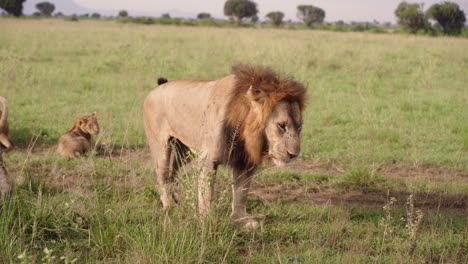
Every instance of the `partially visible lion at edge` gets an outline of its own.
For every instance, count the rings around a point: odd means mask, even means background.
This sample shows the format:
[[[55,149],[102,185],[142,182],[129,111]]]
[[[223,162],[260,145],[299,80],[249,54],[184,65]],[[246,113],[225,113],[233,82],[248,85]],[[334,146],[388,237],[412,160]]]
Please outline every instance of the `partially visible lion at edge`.
[[[246,213],[246,203],[252,177],[256,168],[263,160],[270,159],[279,167],[300,155],[300,135],[306,90],[304,86],[290,78],[283,78],[268,67],[239,64],[232,67],[232,74],[217,80],[177,80],[168,82],[161,77],[158,81],[159,87],[150,92],[144,101],[143,110],[145,130],[156,172],[158,187],[163,210],[167,211],[177,202],[176,195],[171,192],[173,182],[181,161],[185,160],[188,150],[197,154],[202,164],[201,171],[198,177],[198,207],[199,215],[202,219],[208,214],[214,194],[214,179],[218,165],[226,165],[232,168],[233,178],[233,197],[231,218],[232,222],[248,229],[254,229],[259,226],[258,222]]]

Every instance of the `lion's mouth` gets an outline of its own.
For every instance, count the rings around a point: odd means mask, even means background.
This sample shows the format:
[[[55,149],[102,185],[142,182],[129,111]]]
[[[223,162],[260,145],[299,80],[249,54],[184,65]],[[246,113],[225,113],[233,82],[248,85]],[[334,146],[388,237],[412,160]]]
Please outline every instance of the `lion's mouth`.
[[[282,160],[283,159],[280,159],[271,154],[269,155],[274,164],[278,167],[280,167],[284,166],[287,162]]]

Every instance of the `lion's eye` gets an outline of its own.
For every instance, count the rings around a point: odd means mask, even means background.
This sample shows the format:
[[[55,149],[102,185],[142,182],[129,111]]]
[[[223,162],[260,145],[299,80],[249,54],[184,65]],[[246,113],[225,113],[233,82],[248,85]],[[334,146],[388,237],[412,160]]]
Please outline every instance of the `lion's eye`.
[[[286,123],[278,123],[278,128],[279,126],[280,131],[284,133],[286,130]]]

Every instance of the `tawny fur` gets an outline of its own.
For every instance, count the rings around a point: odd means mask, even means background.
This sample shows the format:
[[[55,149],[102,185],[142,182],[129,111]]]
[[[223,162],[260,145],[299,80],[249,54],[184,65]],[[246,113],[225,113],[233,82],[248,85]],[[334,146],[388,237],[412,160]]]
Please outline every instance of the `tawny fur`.
[[[0,199],[4,197],[10,190],[11,188],[8,181],[8,175],[4,162],[3,156],[5,151],[1,145],[0,148]]]
[[[8,115],[8,107],[7,102],[5,98],[0,96],[0,102],[2,105],[2,110],[0,113],[1,114],[0,121],[0,144],[4,146],[8,152],[12,147],[12,144],[9,138],[9,134]]]
[[[3,157],[4,153],[12,148],[12,144],[9,138],[8,114],[8,107],[7,102],[5,98],[0,96],[0,102],[2,105],[2,110],[0,113],[1,117],[0,118],[0,196],[3,197],[6,193],[10,191],[10,186],[8,182],[8,174],[5,166]]]
[[[282,78],[270,68],[259,66],[255,66],[241,64],[233,66],[232,71],[236,78],[235,89],[232,91],[231,100],[228,105],[226,122],[228,126],[235,127],[239,127],[240,140],[244,142],[246,160],[252,165],[257,165],[262,162],[264,154],[265,145],[263,133],[268,116],[275,105],[282,100],[293,102],[298,102],[302,112],[305,102],[305,87],[301,84],[289,78]],[[254,109],[252,101],[257,102],[260,106],[259,110]]]
[[[146,134],[155,166],[160,197],[164,210],[168,210],[176,201],[171,186],[180,164],[174,162],[174,156],[179,156],[183,162],[185,154],[172,146],[171,142],[197,153],[202,168],[198,178],[198,206],[199,214],[202,218],[208,213],[213,195],[215,173],[218,165],[227,165],[233,169],[233,199],[231,219],[236,223],[248,228],[256,228],[259,223],[246,214],[246,204],[249,187],[255,169],[265,157],[269,157],[279,166],[297,157],[300,151],[300,129],[302,125],[302,115],[305,99],[305,87],[289,78],[283,78],[267,67],[243,65],[235,65],[232,70],[233,74],[216,80],[179,80],[166,82],[150,92],[143,105],[144,124]]]
[[[99,132],[99,126],[97,121],[96,112],[91,115],[87,116],[79,116],[73,126],[61,137],[59,141],[59,145],[57,151],[61,156],[69,158],[74,158],[79,157],[85,154],[92,149],[92,135],[97,135]]]

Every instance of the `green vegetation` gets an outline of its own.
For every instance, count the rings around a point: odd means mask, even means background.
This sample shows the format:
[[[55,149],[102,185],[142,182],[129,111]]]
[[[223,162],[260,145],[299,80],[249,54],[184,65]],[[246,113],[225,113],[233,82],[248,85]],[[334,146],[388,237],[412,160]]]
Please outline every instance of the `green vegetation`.
[[[16,16],[20,16],[24,13],[22,13],[23,9],[23,3],[27,0],[0,0],[0,8],[4,10],[9,14]]]
[[[128,12],[125,10],[120,10],[118,13],[118,17],[128,17]]]
[[[422,11],[423,6],[422,4],[414,3],[401,2],[395,11],[395,15],[398,19],[398,23],[402,26],[407,29],[412,33],[416,33],[419,30],[423,30],[427,28],[428,23],[424,14],[423,9]]]
[[[467,77],[468,55],[466,39],[357,33],[341,34],[330,32],[302,30],[149,26],[82,19],[77,23],[54,19],[20,19],[0,18],[0,94],[8,99],[10,108],[10,133],[17,149],[5,155],[5,163],[16,186],[13,192],[0,203],[0,263],[230,263],[403,263],[466,263],[468,242],[466,213],[468,157],[468,110]],[[308,86],[309,95],[302,135],[302,158],[309,168],[293,167],[278,171],[267,166],[261,169],[254,181],[249,209],[263,224],[259,230],[251,233],[236,228],[229,223],[230,203],[230,177],[224,169],[218,175],[215,214],[202,224],[196,217],[196,168],[183,170],[180,179],[182,194],[180,205],[167,215],[163,213],[157,193],[142,124],[141,104],[160,76],[171,80],[183,78],[218,78],[229,73],[231,65],[238,62],[266,64],[294,77]],[[102,134],[97,138],[112,147],[112,155],[71,160],[60,159],[54,153],[58,139],[73,123],[76,115],[91,113],[97,111]],[[437,177],[432,178],[409,169],[425,167]],[[316,163],[330,165],[316,169]],[[399,173],[387,172],[401,168]]]
[[[466,19],[464,12],[459,8],[458,4],[448,1],[441,4],[434,4],[428,9],[426,13],[428,17],[435,20],[442,29],[445,34],[449,35],[453,35],[460,34],[464,26]]]
[[[97,111],[103,128],[102,140],[118,146],[146,146],[141,117],[141,103],[149,91],[154,88],[158,77],[173,79],[200,77],[205,78],[219,78],[229,73],[232,63],[243,62],[267,64],[296,78],[309,86],[309,99],[303,136],[302,157],[364,165],[393,161],[408,164],[421,164],[428,163],[458,168],[468,168],[467,142],[468,128],[464,121],[468,118],[466,91],[467,77],[464,70],[468,62],[465,40],[452,38],[438,39],[387,35],[341,34],[314,31],[196,28],[179,28],[175,34],[172,27],[149,27],[87,20],[69,24],[58,20],[43,20],[39,21],[2,19],[2,36],[9,36],[2,41],[0,53],[2,60],[0,93],[9,100],[11,108],[10,120],[12,139],[20,147],[26,147],[35,136],[39,146],[50,146],[56,143],[60,135],[71,126],[76,115]],[[49,32],[44,23],[51,23],[57,26],[54,33]],[[81,37],[75,41],[70,41],[76,34]],[[28,29],[29,35],[24,34],[24,28]],[[234,41],[225,42],[228,37]]]
[[[248,0],[227,0],[224,6],[224,14],[237,22],[237,24],[241,24],[242,20],[246,18],[250,18],[252,19],[257,16],[258,11],[256,3],[252,1]]]
[[[324,10],[318,7],[310,5],[300,5],[297,7],[298,13],[298,18],[304,22],[309,27],[314,25],[315,24],[320,24],[324,22],[325,16],[326,15]]]
[[[266,16],[275,26],[279,26],[283,23],[284,13],[280,11],[276,11],[272,12],[269,12]]]
[[[36,8],[37,8],[41,16],[51,16],[53,12],[55,9],[55,5],[49,2],[41,2],[36,4]]]

